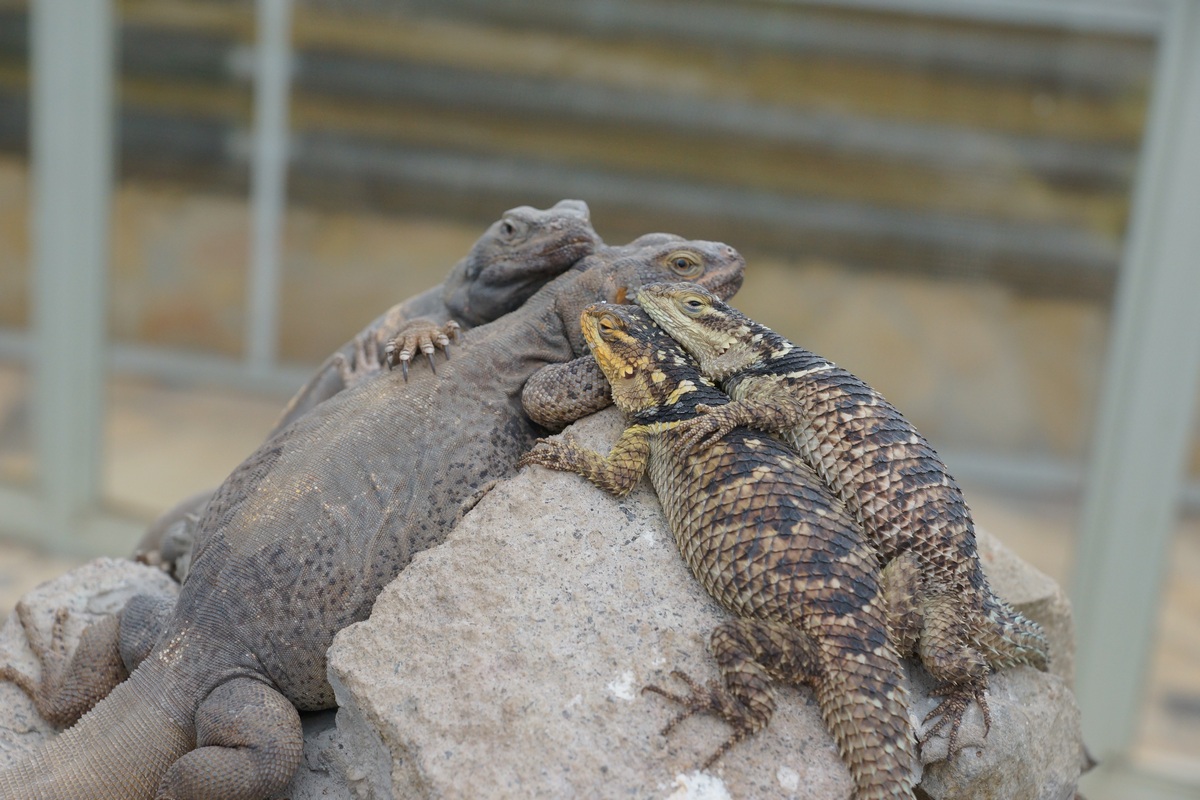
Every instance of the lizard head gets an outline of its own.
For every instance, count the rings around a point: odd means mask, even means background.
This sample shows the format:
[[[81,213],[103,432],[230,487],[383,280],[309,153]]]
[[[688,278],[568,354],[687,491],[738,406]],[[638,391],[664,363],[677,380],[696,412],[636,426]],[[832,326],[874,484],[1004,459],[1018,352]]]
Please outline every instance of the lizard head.
[[[443,298],[453,318],[475,325],[490,321],[517,308],[547,282],[568,269],[577,261],[593,252],[602,243],[592,228],[587,204],[578,200],[564,200],[545,210],[522,206],[508,210],[477,241],[466,258],[455,267],[444,284]]]
[[[759,357],[757,350],[751,346],[755,331],[749,320],[703,286],[693,283],[654,283],[641,287],[635,300],[658,325],[680,343],[687,352],[698,361],[702,373],[718,381],[745,368]]]
[[[581,261],[578,266],[583,272],[572,291],[563,295],[559,308],[576,353],[582,352],[584,342],[574,326],[584,305],[595,302],[630,303],[644,285],[656,282],[690,280],[709,289],[717,296],[729,297],[741,287],[745,266],[744,258],[733,248],[723,243],[684,239],[666,234],[649,234],[621,247],[607,248]]]
[[[628,414],[641,415],[675,407],[682,397],[697,390],[700,385],[709,386],[677,343],[659,329],[642,310],[634,306],[603,303],[589,305],[581,314],[581,323],[583,334],[594,357],[611,385],[614,403]]]

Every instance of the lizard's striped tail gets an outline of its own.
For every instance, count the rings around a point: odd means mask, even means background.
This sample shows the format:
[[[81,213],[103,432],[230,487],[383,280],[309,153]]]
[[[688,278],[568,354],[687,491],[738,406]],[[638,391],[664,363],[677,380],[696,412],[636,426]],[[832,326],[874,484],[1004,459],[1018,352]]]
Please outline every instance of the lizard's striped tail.
[[[1040,625],[1021,614],[1004,601],[993,595],[985,599],[982,611],[982,618],[973,635],[974,641],[994,671],[1021,664],[1031,665],[1041,670],[1047,669],[1050,659],[1047,639]]]
[[[149,699],[163,694],[153,689],[167,676],[158,664],[147,662],[72,727],[45,744],[28,759],[0,773],[0,800],[140,800],[153,798],[163,775],[174,762],[195,746],[192,733],[184,730]]]
[[[893,800],[898,797],[913,800],[917,766],[915,735],[909,715],[909,697],[902,681],[903,674],[899,659],[890,643],[870,651],[863,640],[849,641],[847,636],[824,637],[818,644],[822,675],[814,688],[825,724],[834,737],[855,784],[854,800]]]

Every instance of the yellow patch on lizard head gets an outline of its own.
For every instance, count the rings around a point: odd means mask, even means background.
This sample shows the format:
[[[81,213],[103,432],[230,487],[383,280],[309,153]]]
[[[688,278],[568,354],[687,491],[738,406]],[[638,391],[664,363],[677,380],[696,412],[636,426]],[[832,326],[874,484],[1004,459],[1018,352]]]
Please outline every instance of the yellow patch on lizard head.
[[[611,385],[614,402],[624,410],[634,411],[658,405],[666,388],[658,388],[664,384],[669,384],[667,371],[661,366],[662,360],[655,355],[662,349],[661,341],[666,338],[653,324],[643,311],[634,306],[598,303],[586,308],[581,317],[581,329],[595,359]],[[689,389],[677,388],[677,394],[696,389],[694,385]],[[658,337],[647,335],[652,330]]]

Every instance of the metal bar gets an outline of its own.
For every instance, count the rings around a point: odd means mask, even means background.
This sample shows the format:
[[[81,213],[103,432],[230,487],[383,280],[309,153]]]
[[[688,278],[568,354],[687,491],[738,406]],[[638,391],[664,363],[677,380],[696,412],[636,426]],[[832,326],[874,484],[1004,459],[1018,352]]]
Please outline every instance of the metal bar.
[[[1120,765],[1133,743],[1143,702],[1147,666],[1156,628],[1167,549],[1176,519],[1190,428],[1200,377],[1200,317],[1195,308],[1200,292],[1200,269],[1195,268],[1200,236],[1196,215],[1200,205],[1200,1],[1176,0],[1165,23],[1139,180],[1135,191],[1128,242],[1117,295],[1113,334],[1086,484],[1073,587],[1078,637],[1076,694],[1082,709],[1085,738],[1101,763]]]
[[[1162,0],[1024,0],[779,0],[797,4],[858,9],[871,11],[947,17],[973,21],[1018,25],[1034,25],[1084,32],[1157,34],[1167,13]]]
[[[629,125],[651,131],[674,130],[694,135],[734,137],[743,142],[765,141],[789,146],[812,147],[847,156],[863,156],[917,164],[940,171],[989,171],[1011,178],[1016,173],[1124,189],[1130,178],[1134,161],[1133,144],[1076,141],[1057,136],[1020,135],[1007,132],[972,129],[962,125],[872,118],[862,114],[816,108],[791,108],[774,103],[699,96],[679,92],[626,88],[565,81],[551,77],[514,75],[340,53],[319,52],[299,55],[294,79],[297,88],[338,97],[355,97],[377,102],[419,103],[527,118],[589,120],[612,126]]]
[[[1184,766],[1168,763],[1154,763],[1143,765],[1120,764],[1116,769],[1104,763],[1084,776],[1079,786],[1079,792],[1090,800],[1178,800],[1196,800],[1200,783],[1200,771],[1194,765]]]
[[[867,58],[871,60],[938,67],[959,73],[1035,77],[1050,67],[1073,87],[1102,85],[1126,71],[1117,59],[1095,59],[1086,44],[1053,54],[1048,62],[1043,49],[1009,41],[1007,46],[983,26],[946,35],[945,31],[914,26],[905,31],[890,21],[873,20],[863,15],[839,19],[834,15],[810,14],[798,21],[795,9],[845,9],[996,24],[1116,35],[1153,36],[1161,27],[1164,3],[1159,0],[855,0],[779,0],[770,3],[712,2],[690,4],[686,13],[680,13],[681,3],[658,0],[507,0],[407,0],[406,11],[477,22],[484,21],[609,37],[638,36],[681,38],[690,42],[710,42],[720,47],[749,45],[761,49]]]
[[[86,557],[109,556],[129,552],[144,531],[148,520],[97,509],[74,527],[79,535],[71,542],[70,551],[73,555]],[[0,534],[7,539],[19,541],[41,548],[45,548],[47,519],[42,499],[34,492],[10,485],[0,485],[0,509],[4,510],[0,523]]]
[[[33,390],[39,479],[49,528],[47,543],[59,549],[65,547],[99,496],[103,411],[106,290],[113,155],[115,29],[111,1],[40,0],[31,7],[31,112],[33,308]]]
[[[258,27],[255,64],[253,153],[251,171],[252,230],[246,325],[246,358],[253,370],[267,370],[276,358],[282,227],[286,196],[286,176],[288,156],[288,100],[291,68],[290,39],[291,0],[257,0],[256,7]]]

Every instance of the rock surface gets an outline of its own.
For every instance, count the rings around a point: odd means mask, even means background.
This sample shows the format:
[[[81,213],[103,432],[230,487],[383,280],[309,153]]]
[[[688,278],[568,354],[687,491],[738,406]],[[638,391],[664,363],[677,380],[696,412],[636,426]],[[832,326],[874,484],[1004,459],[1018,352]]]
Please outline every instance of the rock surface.
[[[442,547],[421,554],[382,594],[369,620],[342,631],[330,652],[330,676],[337,693],[344,776],[359,798],[517,795],[531,797],[650,796],[668,798],[780,797],[847,798],[851,784],[808,688],[779,688],[779,708],[769,729],[737,747],[706,774],[692,770],[729,732],[723,723],[707,716],[686,721],[668,740],[658,732],[676,711],[664,698],[639,692],[648,683],[668,684],[676,667],[704,680],[717,674],[706,648],[708,634],[727,614],[705,594],[680,559],[647,483],[619,502],[571,475],[531,468],[487,494]],[[1066,682],[1072,657],[1069,607],[1053,582],[1030,569],[985,535],[981,535],[985,566],[998,592],[1043,623],[1052,636],[1057,675],[1020,667],[994,677],[990,697],[993,725],[983,748],[981,715],[970,711],[959,740],[968,746],[951,762],[930,763],[922,787],[931,798],[1070,798],[1084,761],[1077,709]],[[584,444],[606,452],[624,423],[612,410],[583,421],[571,430]],[[925,671],[912,664],[915,719],[933,707]],[[944,739],[927,744],[923,760],[933,762],[945,752]]]

